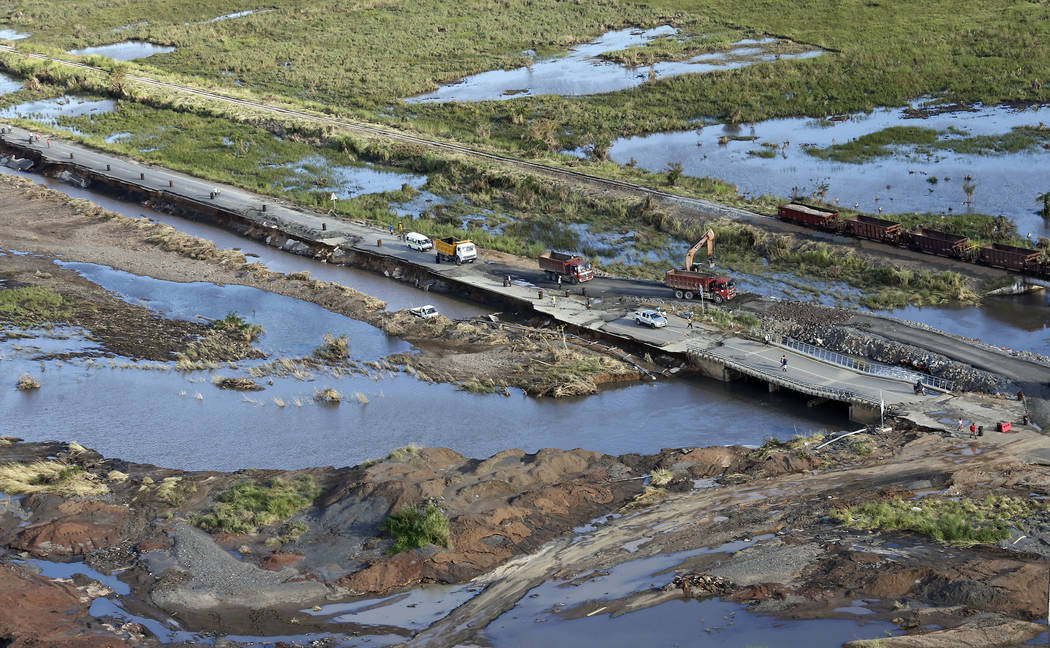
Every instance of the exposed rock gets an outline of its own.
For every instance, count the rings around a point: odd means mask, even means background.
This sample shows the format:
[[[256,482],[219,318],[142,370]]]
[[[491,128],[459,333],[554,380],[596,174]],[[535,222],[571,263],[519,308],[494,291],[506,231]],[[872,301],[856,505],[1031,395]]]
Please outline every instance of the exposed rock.
[[[733,590],[735,586],[732,582],[725,578],[704,573],[689,573],[678,575],[667,585],[662,589],[666,591],[681,590],[686,597],[705,598],[713,596],[720,596]]]
[[[62,502],[58,507],[58,518],[53,520],[28,526],[21,530],[12,544],[15,548],[27,551],[38,557],[65,557],[87,554],[94,550],[112,546],[120,542],[122,525],[128,513],[128,507],[121,505],[111,505],[96,501]]]
[[[261,565],[265,569],[275,571],[297,564],[303,559],[303,554],[283,551],[275,551],[263,559]]]
[[[877,639],[852,641],[845,644],[844,648],[988,648],[1022,644],[1036,637],[1046,629],[1043,625],[1014,619],[1008,619],[996,614],[982,614],[971,619],[957,628],[938,630],[920,635],[889,637]]]

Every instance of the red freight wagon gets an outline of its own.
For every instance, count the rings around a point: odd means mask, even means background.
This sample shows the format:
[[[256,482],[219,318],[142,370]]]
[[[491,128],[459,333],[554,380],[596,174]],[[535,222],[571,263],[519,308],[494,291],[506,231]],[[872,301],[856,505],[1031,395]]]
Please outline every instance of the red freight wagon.
[[[856,215],[847,219],[846,224],[849,232],[858,237],[878,241],[894,243],[900,242],[904,231],[901,223],[862,215]]]
[[[790,203],[779,206],[778,215],[780,219],[826,230],[836,230],[838,226],[838,220],[839,212],[834,210],[811,206],[800,203]]]
[[[971,247],[968,238],[965,236],[921,228],[908,233],[912,247],[928,253],[957,258],[962,258]]]
[[[1023,270],[1027,268],[1034,268],[1038,266],[1040,254],[1038,250],[995,243],[981,247],[979,251],[979,261],[984,264],[1011,270]]]

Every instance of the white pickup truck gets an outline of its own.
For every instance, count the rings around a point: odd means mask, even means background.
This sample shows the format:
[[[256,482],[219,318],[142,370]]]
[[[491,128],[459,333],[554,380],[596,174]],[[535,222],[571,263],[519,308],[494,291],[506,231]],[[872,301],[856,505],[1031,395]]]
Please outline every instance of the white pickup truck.
[[[439,316],[439,313],[433,305],[424,305],[422,306],[414,307],[410,309],[410,313],[423,319],[430,319]]]

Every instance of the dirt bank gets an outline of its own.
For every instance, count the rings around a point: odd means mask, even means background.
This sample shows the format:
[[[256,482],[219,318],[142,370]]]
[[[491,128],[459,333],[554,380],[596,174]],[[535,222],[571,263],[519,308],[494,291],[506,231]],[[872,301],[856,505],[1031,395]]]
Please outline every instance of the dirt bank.
[[[582,582],[629,562],[708,546],[716,550],[689,554],[653,578],[652,587],[586,602],[557,611],[566,620],[600,614],[624,615],[675,599],[719,596],[788,619],[851,618],[860,599],[868,618],[891,621],[910,635],[926,635],[938,646],[930,625],[983,638],[975,647],[1034,635],[1046,611],[1045,576],[1050,548],[1050,514],[1041,504],[1010,523],[1010,534],[995,542],[944,544],[914,532],[852,529],[828,515],[864,502],[914,498],[918,510],[941,501],[986,502],[988,496],[1050,496],[1050,473],[1041,436],[999,435],[969,442],[897,431],[868,432],[818,449],[817,438],[763,446],[668,449],[657,455],[616,457],[585,451],[503,452],[482,461],[443,449],[405,448],[378,462],[351,468],[320,468],[297,471],[182,472],[108,459],[73,444],[0,442],[0,488],[16,497],[0,502],[0,574],[12,593],[33,601],[73,595],[63,606],[80,611],[61,618],[41,617],[56,646],[79,645],[73,639],[91,631],[124,641],[141,628],[114,622],[105,627],[84,614],[86,600],[113,593],[88,577],[68,585],[28,573],[26,565],[10,563],[13,554],[50,560],[82,560],[105,573],[116,570],[131,589],[123,604],[155,618],[171,615],[187,630],[249,635],[354,632],[402,634],[411,645],[453,645],[474,640],[486,625],[543,582]],[[388,592],[426,582],[453,583],[472,580],[477,590],[467,602],[420,632],[354,625],[351,616],[302,616],[301,609]],[[235,501],[228,493],[249,484],[264,490],[278,484],[309,484],[310,498],[297,509],[249,528],[216,528],[207,521]],[[429,506],[447,519],[447,538],[391,554],[394,538],[383,522],[392,514]],[[0,636],[19,641],[40,629],[25,615],[0,606]],[[624,517],[582,527],[586,521],[621,511]],[[49,474],[47,460],[67,468]],[[141,642],[156,644],[147,631]]]
[[[82,200],[72,199],[22,178],[0,174],[0,200],[5,206],[5,219],[0,225],[0,238],[7,249],[44,256],[44,260],[28,261],[16,256],[0,257],[0,269],[20,274],[20,281],[80,295],[78,314],[91,309],[80,307],[99,297],[83,294],[85,282],[49,267],[49,260],[60,255],[63,260],[97,263],[134,273],[172,281],[200,281],[251,286],[315,303],[325,308],[366,322],[415,344],[421,353],[396,359],[403,366],[410,361],[424,379],[459,383],[474,391],[501,391],[514,386],[534,395],[565,396],[592,393],[603,383],[639,379],[637,368],[547,331],[527,327],[512,331],[493,326],[451,321],[443,317],[424,321],[405,312],[389,313],[382,301],[341,285],[311,279],[306,272],[287,276],[272,272],[233,250],[218,250],[213,243],[179,233],[169,226],[124,217]],[[159,324],[140,310],[138,316],[122,319],[110,317],[120,308],[112,304],[89,319],[85,313],[76,321],[97,336],[106,338],[108,352],[135,357],[158,359],[204,328],[192,324]],[[152,349],[142,333],[150,326],[169,327],[159,333],[161,348]]]

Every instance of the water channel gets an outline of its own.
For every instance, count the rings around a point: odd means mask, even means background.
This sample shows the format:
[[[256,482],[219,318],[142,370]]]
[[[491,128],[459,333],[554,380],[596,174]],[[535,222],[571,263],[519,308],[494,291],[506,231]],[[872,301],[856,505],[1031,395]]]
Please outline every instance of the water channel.
[[[155,55],[173,52],[176,47],[158,45],[142,41],[130,40],[106,45],[89,47],[67,52],[76,55],[98,55],[107,57],[117,61],[128,61],[142,59]]]

